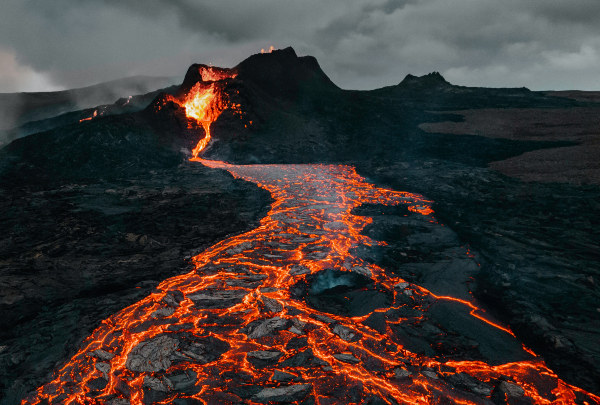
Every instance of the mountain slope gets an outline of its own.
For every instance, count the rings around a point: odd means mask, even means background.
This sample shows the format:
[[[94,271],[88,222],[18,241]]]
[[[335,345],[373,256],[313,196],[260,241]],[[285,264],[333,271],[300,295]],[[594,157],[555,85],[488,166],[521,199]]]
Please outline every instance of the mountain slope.
[[[179,79],[167,77],[135,76],[127,78],[106,82],[82,88],[52,92],[8,93],[0,93],[0,130],[7,130],[31,121],[36,121],[53,117],[68,112],[93,107],[104,104],[112,104],[120,98],[126,98],[132,95],[142,94],[172,85]]]

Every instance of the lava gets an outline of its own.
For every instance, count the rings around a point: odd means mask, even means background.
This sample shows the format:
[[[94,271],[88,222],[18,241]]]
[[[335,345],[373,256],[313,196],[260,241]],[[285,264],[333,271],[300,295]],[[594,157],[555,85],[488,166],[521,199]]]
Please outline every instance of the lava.
[[[489,404],[493,385],[500,384],[539,404],[575,404],[578,394],[589,403],[600,403],[600,398],[563,382],[537,357],[531,360],[492,366],[480,361],[445,361],[411,352],[396,341],[389,327],[390,323],[402,324],[405,320],[388,321],[386,332],[379,332],[363,324],[365,317],[351,318],[318,311],[294,295],[295,286],[309,275],[328,269],[358,273],[371,279],[379,289],[393,291],[393,307],[374,310],[379,313],[402,307],[407,299],[416,302],[452,300],[468,307],[474,316],[510,334],[509,328],[482,315],[476,303],[449,297],[437,297],[423,288],[389,276],[384,269],[356,257],[352,253],[357,246],[382,244],[362,234],[363,229],[372,222],[371,218],[352,214],[353,209],[364,203],[407,206],[410,211],[432,217],[431,202],[419,195],[382,189],[365,182],[352,167],[336,165],[257,165],[237,166],[219,162],[194,159],[210,167],[228,170],[234,176],[255,183],[269,191],[275,201],[257,229],[222,241],[193,258],[194,271],[163,281],[151,295],[105,320],[82,345],[80,350],[56,373],[55,379],[29,396],[22,404],[121,404],[174,403],[178,397],[204,404],[285,402],[302,404],[305,397],[320,405],[339,403],[363,403],[412,404],[454,403],[465,404]],[[445,382],[445,377],[464,372],[480,384],[478,392],[461,391]]]
[[[102,116],[106,111],[97,112],[99,111],[95,109],[91,117],[85,118],[78,121],[81,122],[82,122],[91,120],[99,116]],[[107,109],[107,106],[103,106],[99,108]],[[129,100],[128,101],[129,103]]]
[[[227,101],[226,96],[221,87],[216,82],[229,78],[233,78],[237,75],[230,70],[212,67],[203,67],[199,70],[203,81],[196,83],[186,95],[184,101],[180,103],[185,109],[187,117],[195,119],[201,124],[205,131],[205,137],[200,140],[192,151],[193,157],[196,158],[201,150],[207,146],[211,139],[210,126],[227,106]]]
[[[200,69],[200,73],[203,81],[218,81],[223,80],[229,78],[236,78],[236,73],[229,69],[220,68],[216,67],[208,66],[204,66]]]
[[[272,46],[270,46],[270,48],[268,52],[269,53],[271,53],[276,49]],[[264,49],[265,48],[261,49],[261,54],[262,54],[266,53]]]
[[[87,118],[82,119],[78,122],[82,122],[86,121],[91,120],[97,116],[98,114],[96,109],[95,111],[94,111],[92,116]]]
[[[196,119],[203,127],[206,133],[205,137],[200,140],[192,152],[193,156],[197,157],[199,152],[204,149],[211,139],[210,128],[211,123],[215,121],[222,111],[224,107],[221,98],[216,95],[214,83],[205,88],[201,83],[197,83],[191,90],[186,97],[184,105],[187,117]]]

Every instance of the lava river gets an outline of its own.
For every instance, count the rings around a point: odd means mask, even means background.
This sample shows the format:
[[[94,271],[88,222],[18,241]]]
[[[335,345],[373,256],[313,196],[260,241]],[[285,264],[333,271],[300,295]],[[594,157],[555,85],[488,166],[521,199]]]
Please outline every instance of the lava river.
[[[397,313],[402,308],[416,308],[425,313],[433,303],[444,301],[465,309],[467,316],[483,328],[492,328],[508,339],[516,340],[508,326],[499,324],[479,310],[475,300],[436,295],[420,286],[409,283],[356,256],[356,247],[384,245],[360,233],[373,220],[367,216],[355,215],[352,211],[363,204],[405,205],[413,215],[435,224],[430,202],[418,195],[376,188],[358,175],[352,167],[335,165],[256,165],[238,166],[196,159],[207,166],[227,170],[234,175],[267,189],[276,201],[258,229],[226,239],[193,258],[195,271],[163,281],[150,296],[103,321],[72,358],[55,375],[55,379],[30,395],[22,404],[226,404],[279,403],[316,404],[490,404],[500,398],[500,403],[536,403],[545,404],[598,403],[600,398],[564,383],[533,353],[529,359],[493,365],[483,361],[448,359],[409,351],[391,329],[409,321]],[[312,307],[297,291],[324,272],[359,276],[392,299],[364,316],[344,316]],[[386,326],[377,330],[362,322],[372,313],[383,314]]]

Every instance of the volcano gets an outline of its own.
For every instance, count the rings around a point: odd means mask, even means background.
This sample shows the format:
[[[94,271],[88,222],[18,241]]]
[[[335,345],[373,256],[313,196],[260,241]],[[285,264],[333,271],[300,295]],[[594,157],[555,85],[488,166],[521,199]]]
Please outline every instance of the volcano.
[[[531,166],[512,167],[510,173],[497,164],[536,155],[536,170],[550,163],[538,157],[597,143],[597,134],[591,131],[600,108],[596,100],[520,89],[471,88],[452,85],[436,72],[420,77],[409,75],[397,85],[370,91],[344,90],[332,83],[313,56],[298,57],[292,47],[254,55],[230,69],[198,64],[190,65],[181,86],[117,101],[113,104],[24,124],[10,131],[20,136],[1,150],[0,183],[3,199],[2,281],[0,306],[7,326],[0,336],[2,404],[213,404],[224,403],[369,404],[434,403],[503,404],[600,403],[598,349],[600,298],[597,287],[598,241],[598,185],[592,162],[585,171],[569,165],[578,183],[561,183],[557,178],[530,183]],[[540,118],[548,114],[576,124],[561,132],[553,120],[540,130]],[[488,126],[506,116],[497,130]]]

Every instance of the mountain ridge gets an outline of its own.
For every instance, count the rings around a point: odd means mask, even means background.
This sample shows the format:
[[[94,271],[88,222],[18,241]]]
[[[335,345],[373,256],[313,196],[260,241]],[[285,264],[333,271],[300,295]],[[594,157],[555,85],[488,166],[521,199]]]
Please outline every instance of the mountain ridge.
[[[22,125],[28,122],[50,118],[68,112],[74,111],[78,109],[95,107],[102,104],[111,104],[121,98],[133,95],[147,93],[151,91],[166,87],[174,82],[178,78],[170,77],[164,77],[144,76],[140,75],[131,77],[113,80],[79,88],[70,89],[52,92],[34,92],[0,93],[0,130],[7,130],[16,126]]]

